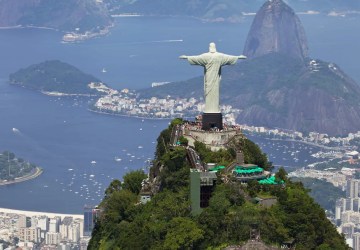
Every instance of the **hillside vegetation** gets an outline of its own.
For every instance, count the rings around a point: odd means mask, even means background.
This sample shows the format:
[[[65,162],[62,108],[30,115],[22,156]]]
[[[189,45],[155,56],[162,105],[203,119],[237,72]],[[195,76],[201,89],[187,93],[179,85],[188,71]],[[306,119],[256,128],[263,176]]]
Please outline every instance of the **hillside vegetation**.
[[[160,191],[152,197],[151,201],[143,205],[139,203],[139,189],[141,185],[141,179],[145,176],[142,171],[132,172],[126,175],[122,184],[118,179],[111,183],[100,206],[103,212],[94,229],[90,243],[89,249],[221,249],[229,245],[241,245],[249,239],[249,230],[255,226],[261,231],[261,239],[269,245],[279,246],[283,242],[289,240],[295,240],[297,249],[349,249],[345,243],[344,238],[338,234],[334,226],[326,218],[324,210],[309,196],[307,191],[300,182],[293,182],[287,179],[286,172],[281,168],[277,174],[276,178],[285,180],[285,185],[261,185],[254,181],[245,186],[235,182],[223,183],[219,177],[210,201],[210,205],[197,216],[191,215],[189,196],[189,170],[190,166],[186,159],[186,152],[184,147],[177,147],[172,150],[168,147],[173,122],[169,127],[160,134],[151,175],[158,170],[162,169],[158,176],[161,182]],[[196,150],[201,151],[201,158],[222,159],[227,162],[233,160],[232,148],[212,154],[199,144]],[[255,159],[263,159],[263,154],[255,144],[249,142],[244,146],[248,161]],[[253,203],[251,198],[256,196],[269,197],[276,197],[278,201],[275,205],[267,208]],[[269,166],[267,161],[261,161],[265,168]]]
[[[24,69],[21,69],[9,76],[10,83],[22,86],[31,89],[48,92],[57,92],[69,94],[96,94],[97,91],[88,87],[88,84],[92,82],[100,82],[100,80],[90,75],[84,73],[75,67],[69,64],[56,60],[48,61],[32,65]]]
[[[36,167],[35,165],[25,161],[25,160],[21,158],[17,158],[14,153],[8,152],[9,151],[5,151],[0,154],[0,180],[14,180],[14,179],[31,173]]]

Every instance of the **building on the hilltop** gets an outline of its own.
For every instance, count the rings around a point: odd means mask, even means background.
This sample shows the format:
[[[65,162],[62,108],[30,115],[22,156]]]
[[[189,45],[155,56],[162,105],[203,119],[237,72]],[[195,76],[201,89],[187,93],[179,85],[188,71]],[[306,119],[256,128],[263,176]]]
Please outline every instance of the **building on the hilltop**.
[[[190,191],[191,209],[193,214],[197,214],[200,213],[202,208],[206,208],[209,204],[209,202],[212,193],[215,187],[216,181],[217,179],[216,172],[203,172],[196,169],[191,169],[190,176]]]
[[[188,141],[190,146],[194,146],[195,140],[203,143],[207,146],[213,151],[217,151],[222,148],[222,150],[226,148],[228,143],[238,136],[243,136],[241,130],[239,126],[230,126],[224,125],[222,129],[214,128],[207,130],[203,130],[201,126],[201,122],[191,122],[184,124],[181,128],[181,133]]]
[[[266,178],[270,173],[266,171],[262,168],[256,165],[252,164],[242,164],[240,165],[236,165],[233,170],[232,172],[234,176],[237,180],[238,181],[242,183],[246,183],[251,180],[261,180],[266,179]]]

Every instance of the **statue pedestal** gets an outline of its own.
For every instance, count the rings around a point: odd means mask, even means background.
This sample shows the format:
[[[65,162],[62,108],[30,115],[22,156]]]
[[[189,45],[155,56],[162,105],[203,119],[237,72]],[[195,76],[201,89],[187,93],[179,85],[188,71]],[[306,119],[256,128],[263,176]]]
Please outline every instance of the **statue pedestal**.
[[[222,114],[223,113],[203,113],[202,118],[202,130],[218,129],[221,130],[223,129]]]

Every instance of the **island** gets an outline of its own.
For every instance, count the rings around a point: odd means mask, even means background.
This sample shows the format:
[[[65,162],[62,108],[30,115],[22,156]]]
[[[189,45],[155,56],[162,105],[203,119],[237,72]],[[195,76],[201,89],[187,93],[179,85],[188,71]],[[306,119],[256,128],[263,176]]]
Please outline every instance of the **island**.
[[[56,60],[51,60],[32,65],[24,69],[20,69],[14,73],[10,74],[9,79],[10,84],[19,85],[26,88],[36,90],[48,95],[74,95],[85,96],[98,95],[101,93],[96,88],[92,88],[88,85],[92,83],[94,84],[102,82],[94,76],[85,73],[70,64]]]
[[[21,182],[35,178],[42,174],[43,170],[39,167],[29,162],[28,162],[21,158],[16,157],[14,153],[7,151],[5,151],[0,154],[0,185],[6,185]]]

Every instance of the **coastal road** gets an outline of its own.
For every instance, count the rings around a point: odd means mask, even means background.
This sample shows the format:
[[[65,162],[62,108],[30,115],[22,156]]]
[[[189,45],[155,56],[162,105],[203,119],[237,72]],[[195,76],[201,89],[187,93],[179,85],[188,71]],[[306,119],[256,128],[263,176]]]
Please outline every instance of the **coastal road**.
[[[36,166],[35,171],[34,171],[28,175],[26,175],[22,177],[17,178],[14,180],[9,181],[3,180],[0,181],[0,186],[4,185],[8,185],[17,183],[29,180],[37,177],[41,175],[43,171],[41,168],[37,167]]]

